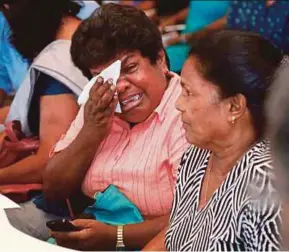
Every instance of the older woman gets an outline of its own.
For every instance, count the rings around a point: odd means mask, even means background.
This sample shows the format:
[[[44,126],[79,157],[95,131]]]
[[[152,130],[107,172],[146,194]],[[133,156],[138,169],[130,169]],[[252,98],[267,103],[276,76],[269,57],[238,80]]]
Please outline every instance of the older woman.
[[[182,71],[182,93],[177,102],[177,108],[182,112],[182,119],[188,141],[193,145],[185,153],[182,159],[169,226],[165,241],[166,249],[175,251],[184,250],[188,251],[221,250],[275,250],[279,248],[279,239],[280,207],[279,203],[269,196],[275,193],[272,184],[272,168],[269,143],[264,138],[264,130],[266,123],[264,116],[264,110],[265,98],[274,73],[282,58],[280,51],[256,34],[232,31],[222,31],[200,40],[194,47]],[[158,249],[158,245],[164,245],[164,231],[146,249]]]
[[[177,170],[182,154],[189,145],[185,138],[179,113],[173,105],[181,92],[180,80],[178,76],[169,72],[159,30],[146,16],[143,12],[133,7],[111,4],[102,6],[93,17],[80,25],[73,37],[71,50],[73,62],[88,76],[96,75],[118,58],[122,63],[121,75],[116,88],[123,113],[114,115],[115,101],[114,96],[115,88],[108,82],[104,83],[100,77],[90,94],[90,99],[81,110],[65,136],[55,147],[55,155],[48,164],[44,177],[45,193],[48,199],[63,200],[82,186],[83,193],[92,198],[98,192],[102,191],[112,183],[137,206],[145,219],[143,223],[124,226],[123,243],[129,248],[141,248],[167,224],[172,202]],[[53,234],[59,245],[80,249],[115,249],[118,227],[108,225],[92,220],[78,220],[75,224],[81,228],[80,232]],[[24,210],[8,210],[8,216],[12,224],[25,232],[44,239],[48,237],[48,231],[45,227],[45,221],[58,217],[43,213],[32,204],[28,203],[23,206]]]

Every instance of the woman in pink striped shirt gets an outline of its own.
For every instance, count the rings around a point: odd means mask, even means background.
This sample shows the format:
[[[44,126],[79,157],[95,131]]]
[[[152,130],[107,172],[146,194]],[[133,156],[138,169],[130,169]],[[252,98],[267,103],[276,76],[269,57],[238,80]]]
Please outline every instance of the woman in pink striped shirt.
[[[55,154],[47,166],[44,176],[44,189],[47,199],[62,200],[70,196],[80,187],[87,196],[91,197],[113,184],[138,207],[145,220],[139,224],[126,225],[121,236],[126,247],[130,249],[141,248],[167,224],[172,202],[175,183],[179,162],[183,153],[189,145],[186,140],[179,113],[175,108],[175,102],[181,92],[180,78],[169,71],[159,29],[147,18],[143,12],[133,7],[112,4],[108,4],[101,7],[93,17],[82,23],[74,35],[72,42],[71,52],[74,63],[89,78],[99,73],[118,58],[122,63],[121,75],[115,88],[110,81],[104,83],[100,77],[91,92],[89,100],[80,110],[78,115],[65,136],[59,141],[54,150]],[[53,234],[59,244],[64,246],[82,250],[115,250],[117,238],[117,227],[103,224],[94,220],[78,220],[73,223],[82,229],[78,232]],[[37,220],[29,219],[30,228],[25,227],[26,218],[20,210],[12,210],[7,213],[12,225],[24,232],[45,240],[49,232],[45,227],[45,221],[57,218],[42,212],[29,202],[21,206],[31,215],[37,216]],[[122,114],[114,114],[114,108],[119,100],[122,110]],[[119,97],[113,97],[116,90]]]

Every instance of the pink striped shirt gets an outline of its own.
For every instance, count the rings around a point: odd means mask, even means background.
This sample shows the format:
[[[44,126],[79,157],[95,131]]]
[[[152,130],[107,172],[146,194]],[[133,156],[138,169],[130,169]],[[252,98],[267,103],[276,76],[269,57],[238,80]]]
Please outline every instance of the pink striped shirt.
[[[180,78],[176,74],[171,80],[161,102],[152,115],[145,121],[130,128],[129,124],[117,117],[115,117],[110,134],[101,144],[89,169],[83,182],[82,189],[86,195],[93,197],[96,192],[102,191],[112,183],[131,200],[139,209],[144,217],[151,217],[164,215],[169,213],[171,208],[177,171],[182,154],[187,149],[189,145],[185,138],[185,133],[180,119],[180,115],[175,108],[175,103],[181,91]],[[81,108],[75,120],[63,139],[58,142],[54,151],[59,152],[69,145],[75,139],[83,124],[83,108]]]

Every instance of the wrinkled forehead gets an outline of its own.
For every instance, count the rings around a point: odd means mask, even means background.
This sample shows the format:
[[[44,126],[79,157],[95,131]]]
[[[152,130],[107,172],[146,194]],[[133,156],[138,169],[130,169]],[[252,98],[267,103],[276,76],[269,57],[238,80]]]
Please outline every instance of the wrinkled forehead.
[[[92,68],[90,68],[90,71],[93,76],[97,75],[117,60],[120,60],[121,62],[122,67],[123,67],[127,64],[132,60],[138,59],[143,56],[141,56],[140,52],[136,51],[132,52],[124,52],[119,54],[114,58],[106,63],[96,66]]]
[[[206,95],[209,94],[219,95],[220,94],[220,90],[219,86],[214,83],[213,83],[205,78],[200,70],[199,62],[198,61],[196,57],[191,57],[185,62],[181,75],[181,85],[186,87],[190,89],[190,91],[194,91],[194,92]]]

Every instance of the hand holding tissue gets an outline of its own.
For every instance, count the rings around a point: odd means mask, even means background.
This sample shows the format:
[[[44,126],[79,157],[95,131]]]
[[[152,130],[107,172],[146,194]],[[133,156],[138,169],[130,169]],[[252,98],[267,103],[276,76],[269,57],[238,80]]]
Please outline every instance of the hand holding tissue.
[[[121,66],[121,61],[119,60],[117,60],[108,67],[105,69],[98,75],[92,78],[84,88],[78,99],[78,104],[81,105],[85,104],[87,101],[89,97],[90,89],[92,88],[96,81],[98,77],[102,77],[104,80],[105,83],[108,79],[112,79],[113,80],[113,84],[116,86],[118,80],[120,76]],[[119,103],[118,102],[115,112],[120,113],[121,113],[121,107]]]

